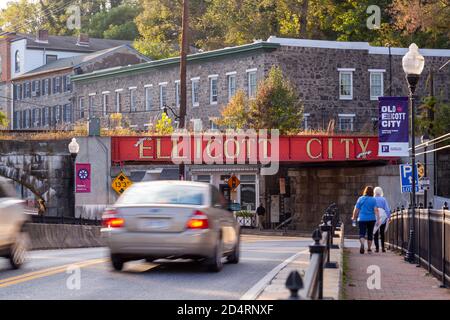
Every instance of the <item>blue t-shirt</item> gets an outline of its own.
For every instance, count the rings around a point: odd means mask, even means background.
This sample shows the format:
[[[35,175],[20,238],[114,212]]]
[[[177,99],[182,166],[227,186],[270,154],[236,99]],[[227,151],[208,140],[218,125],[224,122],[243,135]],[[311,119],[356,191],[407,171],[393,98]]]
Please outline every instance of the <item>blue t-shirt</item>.
[[[376,201],[374,197],[366,196],[361,196],[358,200],[355,207],[360,210],[359,215],[358,221],[376,221],[375,209],[377,206]]]
[[[376,196],[375,199],[377,204],[376,206],[385,210],[388,219],[389,218],[390,218],[391,213],[389,205],[384,197],[380,197]]]

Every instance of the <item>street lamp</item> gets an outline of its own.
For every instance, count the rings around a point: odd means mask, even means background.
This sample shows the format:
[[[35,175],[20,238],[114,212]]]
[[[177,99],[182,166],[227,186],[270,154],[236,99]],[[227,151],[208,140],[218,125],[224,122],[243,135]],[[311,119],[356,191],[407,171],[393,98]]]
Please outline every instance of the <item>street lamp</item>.
[[[412,212],[409,236],[408,249],[404,260],[414,264],[415,256],[415,246],[414,242],[415,234],[415,218],[416,196],[416,183],[415,179],[416,175],[415,144],[415,114],[414,95],[418,81],[424,67],[424,57],[419,53],[419,49],[415,43],[413,43],[409,46],[409,50],[402,59],[402,64],[404,72],[405,72],[409,90],[409,101],[411,113],[411,126],[410,130],[411,134],[411,148],[412,181],[412,185],[411,208]]]
[[[73,168],[73,176],[74,180],[73,184],[74,188],[73,197],[73,217],[75,217],[75,210],[76,188],[75,183],[76,185],[76,172],[75,165],[77,154],[79,153],[80,147],[76,140],[76,138],[72,138],[72,139],[68,146],[69,152],[71,156],[72,160]]]
[[[424,144],[424,177],[428,178],[427,171],[427,151],[428,143],[430,140],[430,138],[427,131],[421,138],[421,143]],[[427,194],[427,190],[425,187],[424,192],[424,205],[426,209],[428,206],[428,199]]]

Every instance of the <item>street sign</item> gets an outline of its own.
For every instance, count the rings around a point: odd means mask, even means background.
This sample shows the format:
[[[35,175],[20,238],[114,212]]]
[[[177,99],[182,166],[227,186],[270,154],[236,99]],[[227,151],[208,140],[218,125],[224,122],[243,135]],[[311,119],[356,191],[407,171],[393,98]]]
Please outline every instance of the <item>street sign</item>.
[[[413,180],[412,173],[413,169],[411,165],[407,164],[403,164],[401,165],[400,166],[400,175],[401,189],[401,193],[411,193],[412,191],[412,182],[413,184],[412,178]],[[416,164],[415,177],[415,187],[417,193],[419,190],[419,183],[417,166]]]
[[[132,181],[122,172],[113,180],[112,184],[112,188],[119,194],[122,194],[132,183]]]
[[[424,177],[425,173],[425,168],[423,164],[419,162],[417,164],[417,171],[419,179],[422,179]]]
[[[240,180],[234,175],[233,176],[229,178],[228,183],[228,187],[229,185],[230,189],[234,191],[239,185],[240,184]]]

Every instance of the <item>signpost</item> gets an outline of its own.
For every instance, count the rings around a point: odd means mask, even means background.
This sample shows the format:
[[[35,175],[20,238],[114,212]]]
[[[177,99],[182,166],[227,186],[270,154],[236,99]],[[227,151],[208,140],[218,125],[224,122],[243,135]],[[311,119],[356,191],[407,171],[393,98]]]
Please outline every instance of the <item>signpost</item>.
[[[412,192],[412,188],[413,180],[412,173],[413,169],[411,165],[407,164],[403,164],[401,165],[400,166],[400,172],[401,192],[404,193],[410,193]],[[417,170],[417,164],[416,167],[415,174],[416,172],[415,181],[415,187],[417,193],[419,190],[419,186]]]
[[[123,193],[132,183],[132,181],[122,172],[113,180],[112,185],[112,187],[119,195]]]
[[[408,113],[408,97],[379,97],[379,156],[390,157],[409,157]]]

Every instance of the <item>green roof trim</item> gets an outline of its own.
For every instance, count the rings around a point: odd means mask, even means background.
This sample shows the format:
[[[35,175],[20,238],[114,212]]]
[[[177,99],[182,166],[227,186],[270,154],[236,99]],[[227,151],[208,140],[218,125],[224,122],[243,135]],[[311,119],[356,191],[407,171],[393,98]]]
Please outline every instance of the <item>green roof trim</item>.
[[[92,72],[92,73],[71,76],[71,80],[74,82],[80,82],[102,78],[106,78],[125,75],[131,73],[138,73],[145,72],[150,69],[179,64],[180,60],[179,56],[178,57],[170,58],[157,60],[129,66],[119,67],[106,69]],[[187,56],[187,61],[198,61],[213,58],[262,50],[272,51],[279,48],[280,44],[276,43],[260,42],[255,43],[221,49],[205,52],[193,54]]]

